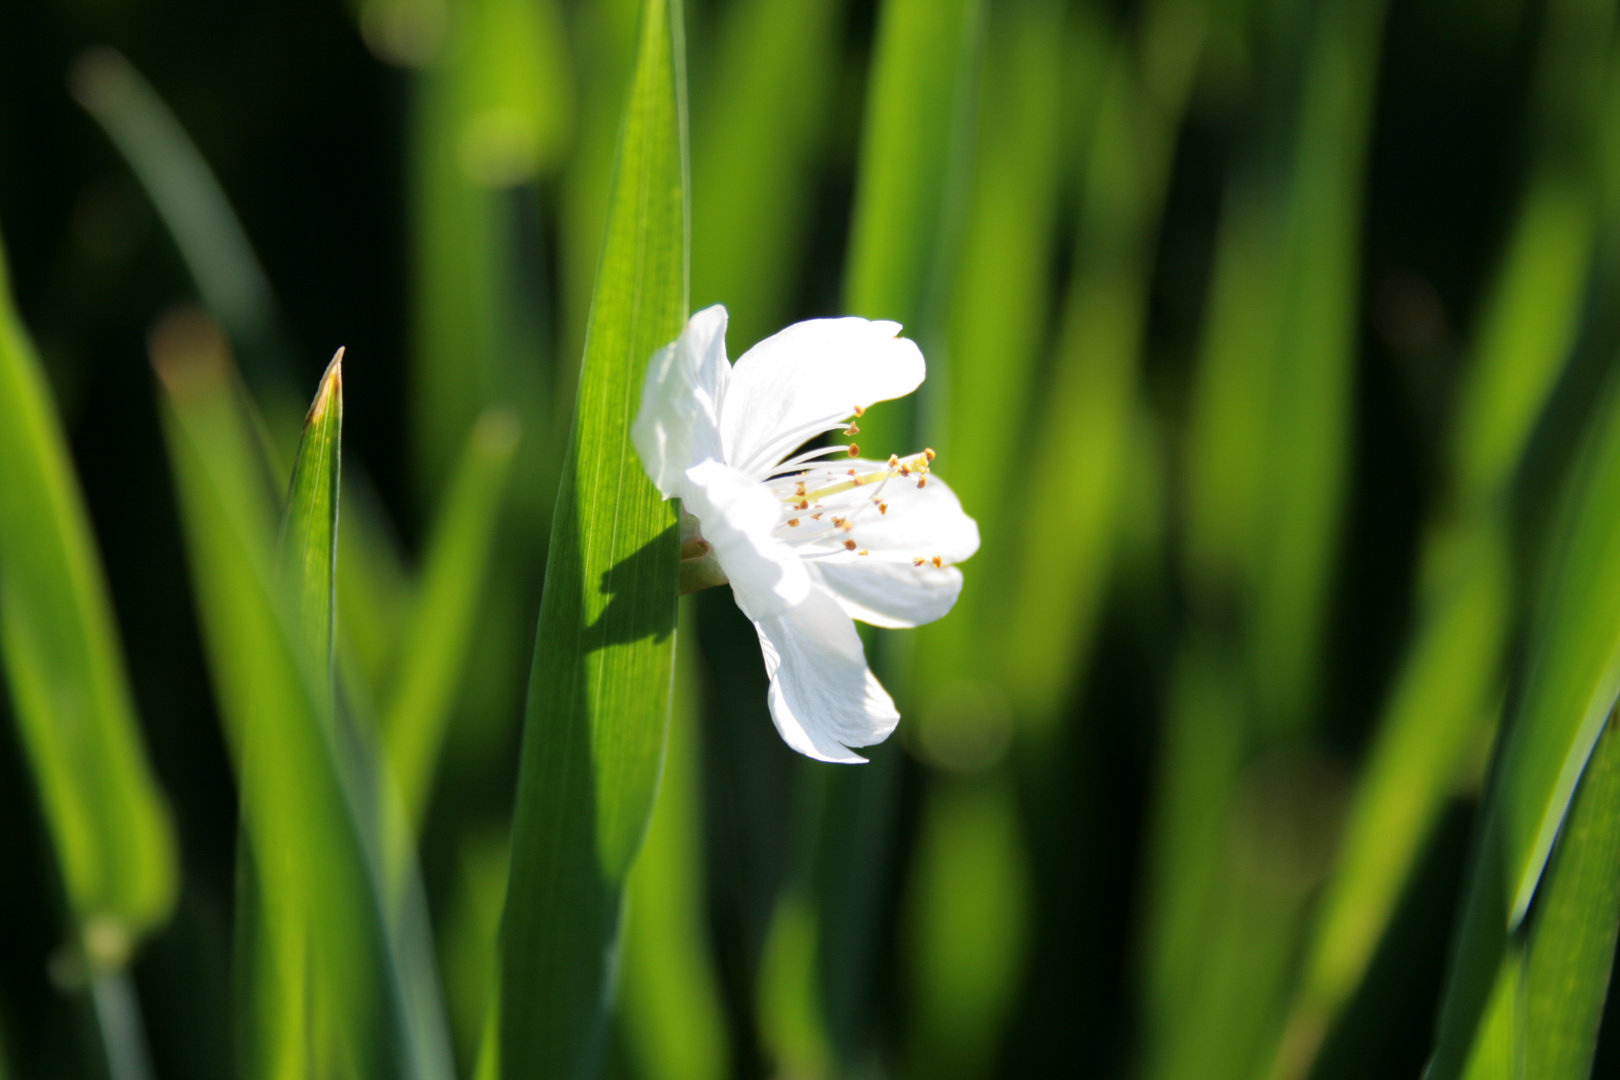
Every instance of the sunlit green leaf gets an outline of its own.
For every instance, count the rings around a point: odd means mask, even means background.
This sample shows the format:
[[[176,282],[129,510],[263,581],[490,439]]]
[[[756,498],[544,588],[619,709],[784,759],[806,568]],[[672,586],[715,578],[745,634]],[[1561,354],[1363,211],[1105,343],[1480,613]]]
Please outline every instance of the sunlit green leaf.
[[[574,425],[554,521],[531,680],[513,832],[510,881],[502,930],[500,1065],[507,1075],[590,1076],[600,1060],[625,880],[644,833],[656,789],[670,701],[675,622],[678,536],[673,505],[660,500],[628,441],[648,361],[655,350],[677,336],[686,317],[686,163],[683,23],[679,2],[647,0],[610,198],[608,225],[581,371]]]

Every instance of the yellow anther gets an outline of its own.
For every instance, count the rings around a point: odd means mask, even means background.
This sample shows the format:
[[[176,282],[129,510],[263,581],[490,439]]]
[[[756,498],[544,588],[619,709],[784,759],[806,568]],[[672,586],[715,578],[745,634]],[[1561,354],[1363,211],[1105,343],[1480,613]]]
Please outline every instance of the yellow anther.
[[[888,460],[888,466],[893,469],[899,466],[900,462],[897,455],[891,454]]]
[[[795,493],[798,497],[802,498],[806,496],[807,492],[805,483],[801,481],[802,482],[797,483]]]
[[[809,509],[809,503],[807,499],[802,499],[795,508],[799,510],[805,510]]]
[[[936,555],[931,558],[932,565],[936,568],[942,568],[943,562],[941,556]]]
[[[911,472],[910,466],[902,464],[898,466],[898,471],[901,476],[909,476]]]
[[[925,448],[923,455],[929,462],[933,461],[937,455],[931,448]]]
[[[920,567],[924,565],[927,560],[923,557],[915,557],[912,564],[916,567]]]
[[[800,519],[795,518],[793,519],[789,519],[788,524],[791,527],[797,527],[800,523]]]
[[[851,422],[845,430],[846,436],[852,436],[859,433],[860,430],[857,423]]]
[[[853,409],[854,415],[858,417],[864,416],[865,408],[859,405],[855,405]]]
[[[857,457],[859,454],[859,446],[853,443],[848,446],[848,456],[853,457]]]
[[[869,550],[863,549],[856,553],[861,556],[869,556]],[[846,546],[854,544],[851,540]]]
[[[816,513],[818,514],[811,515],[811,519],[817,521],[821,520],[823,513]]]
[[[917,486],[920,490],[925,487],[927,482],[926,476],[919,476]]]
[[[843,543],[846,550],[855,550],[857,545],[853,540],[847,540]]]
[[[884,514],[886,515],[888,507],[886,503],[880,502],[877,503],[880,514]]]

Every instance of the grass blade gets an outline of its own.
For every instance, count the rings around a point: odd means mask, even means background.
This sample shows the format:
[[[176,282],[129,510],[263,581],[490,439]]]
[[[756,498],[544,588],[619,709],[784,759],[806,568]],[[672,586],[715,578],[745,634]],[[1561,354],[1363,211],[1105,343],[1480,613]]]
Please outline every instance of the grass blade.
[[[475,424],[444,499],[424,561],[420,590],[397,664],[398,677],[384,720],[385,739],[394,777],[411,822],[419,827],[429,797],[435,768],[448,725],[485,584],[509,470],[520,435],[516,419],[506,410],[490,409]]]
[[[835,80],[839,6],[829,0],[746,0],[728,9],[707,80],[697,70],[694,88],[693,207],[694,232],[692,270],[694,309],[724,302],[730,311],[729,334],[735,354],[781,327],[810,218],[816,151],[822,147]]]
[[[366,749],[336,717],[330,680],[341,385],[335,364],[322,381],[290,488],[280,569],[274,547],[276,531],[222,340],[207,320],[182,314],[153,333],[153,360],[165,388],[165,426],[217,695],[240,761],[247,882],[245,985],[251,1006],[244,1032],[244,1064],[249,1076],[300,1076],[311,1066],[341,1075],[392,1073],[424,1080],[449,1075],[443,1027],[417,990],[433,981],[390,921],[402,905],[389,899],[377,818],[379,802],[367,774]],[[409,926],[408,911],[394,921]]]
[[[1485,736],[1495,716],[1500,666],[1509,631],[1511,581],[1503,517],[1505,492],[1572,346],[1590,273],[1591,204],[1554,175],[1532,183],[1480,334],[1475,373],[1464,393],[1454,444],[1455,506],[1448,519],[1432,523],[1426,543],[1422,625],[1403,663],[1350,808],[1337,869],[1329,884],[1294,1010],[1279,1050],[1277,1077],[1302,1076],[1327,1030],[1360,981],[1403,887],[1452,787],[1461,763]]]
[[[178,873],[175,838],[167,807],[147,761],[112,611],[89,522],[44,375],[12,304],[4,251],[0,248],[0,477],[0,660],[71,908],[73,942],[89,965],[97,998],[118,997],[129,1023],[102,1029],[112,1069],[122,1079],[146,1068],[135,1003],[122,969],[137,941],[167,920],[175,900]]]
[[[929,353],[955,247],[955,203],[964,197],[983,20],[983,0],[890,0],[882,5],[863,130],[844,291],[845,314],[901,321]],[[863,442],[897,453],[908,453],[914,437],[914,401],[906,399],[878,404],[862,418]]]
[[[657,784],[670,701],[676,607],[677,532],[674,512],[646,479],[628,439],[648,360],[658,347],[677,336],[686,317],[687,225],[683,23],[679,0],[647,0],[609,203],[608,225],[581,371],[575,419],[554,522],[530,688],[513,831],[511,873],[502,931],[500,1063],[508,1075],[590,1076],[599,1066],[624,884],[647,823]]]
[[[1605,1000],[1608,993],[1620,920],[1620,732],[1611,718],[1587,766],[1546,873],[1538,906],[1527,937],[1523,997],[1524,1051],[1522,1075],[1550,1080],[1583,1080],[1591,1072]]]
[[[727,1075],[726,1034],[707,945],[702,882],[701,760],[698,674],[695,650],[686,648],[677,657],[676,685],[661,788],[644,847],[630,878],[625,939],[624,1020],[638,1073],[645,1080],[700,1080]],[[695,641],[689,603],[683,605],[682,640]]]
[[[969,583],[950,617],[916,630],[918,734],[926,746],[987,731],[1007,709],[1000,671],[986,643],[1005,633],[1002,593],[1019,539],[1020,509],[994,465],[1010,448],[1027,446],[1020,429],[1034,398],[1038,366],[1055,299],[1048,278],[1060,235],[1061,183],[1067,162],[1059,147],[1095,104],[1095,83],[1104,49],[1102,29],[1088,22],[1068,28],[1060,4],[1036,2],[994,11],[989,20],[974,182],[968,204],[960,270],[952,293],[943,370],[932,375],[947,384],[932,400],[943,403],[927,427],[927,440],[943,455],[942,471],[980,525],[982,557],[972,564]],[[1052,91],[1067,66],[1088,82],[1076,102],[1063,102]]]
[[[100,124],[129,163],[165,222],[206,306],[257,363],[274,332],[275,306],[271,289],[240,222],[200,152],[163,101],[123,55],[110,48],[97,48],[80,55],[70,77],[75,98]],[[256,387],[267,373],[254,366],[251,372]]]
[[[1620,392],[1612,385],[1600,412],[1593,418],[1555,525],[1531,627],[1525,678],[1501,746],[1443,1001],[1431,1078],[1441,1080],[1461,1075],[1467,1055],[1476,1042],[1498,966],[1530,906],[1575,789],[1620,690],[1620,616],[1609,599],[1620,590],[1620,426]]]
[[[524,243],[538,227],[538,207],[528,187],[554,170],[567,139],[572,118],[569,63],[558,0],[474,0],[451,6],[442,54],[422,68],[415,82],[411,125],[414,318],[410,379],[413,465],[425,497],[443,491],[468,433],[484,408],[499,403],[518,409],[520,421],[540,435],[550,431],[551,399],[542,328],[536,324],[537,270],[524,260]],[[554,483],[553,441],[535,437],[520,453],[536,460],[518,468]],[[537,483],[524,505],[549,497],[549,483]],[[543,519],[545,507],[536,505],[529,516]]]
[[[1011,589],[1009,626],[1025,629],[1008,635],[997,653],[1018,714],[1037,730],[1049,730],[1058,706],[1073,684],[1074,657],[1086,655],[1109,559],[1119,476],[1131,426],[1155,243],[1188,86],[1202,48],[1204,20],[1197,6],[1173,1],[1151,6],[1138,50],[1120,45],[1108,59],[1081,183],[1080,227],[1073,274],[1064,305],[1055,366],[1049,383],[1042,388],[1032,460],[1067,462],[1064,497],[1034,500],[1020,520],[1019,578]]]

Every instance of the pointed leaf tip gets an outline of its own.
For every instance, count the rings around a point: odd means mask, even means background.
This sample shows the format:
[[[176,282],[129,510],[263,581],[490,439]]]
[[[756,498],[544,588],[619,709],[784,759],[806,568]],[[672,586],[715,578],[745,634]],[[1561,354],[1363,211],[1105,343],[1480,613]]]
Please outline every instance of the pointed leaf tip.
[[[341,396],[342,386],[342,363],[346,347],[340,346],[329,363],[322,376],[316,395],[306,416],[305,422],[306,426],[322,418],[334,393]]]

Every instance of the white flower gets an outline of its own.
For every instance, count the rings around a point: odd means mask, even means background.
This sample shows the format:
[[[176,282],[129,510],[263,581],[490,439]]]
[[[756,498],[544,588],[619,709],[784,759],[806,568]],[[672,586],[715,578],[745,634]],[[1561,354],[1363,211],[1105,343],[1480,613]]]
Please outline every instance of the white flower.
[[[665,497],[683,499],[683,585],[730,582],[737,604],[758,630],[770,683],[769,702],[774,723],[789,746],[810,757],[835,762],[863,762],[850,748],[881,743],[900,719],[890,697],[870,672],[852,618],[883,627],[912,627],[946,615],[961,590],[962,576],[954,565],[978,549],[978,530],[952,492],[929,472],[933,451],[885,462],[857,459],[858,446],[831,446],[788,457],[806,442],[837,429],[857,430],[852,421],[872,403],[909,394],[924,380],[925,362],[914,342],[898,337],[900,324],[848,318],[802,321],[759,343],[731,366],[725,353],[726,310],[718,304],[694,315],[679,338],[653,357],[632,435],[646,472]]]

